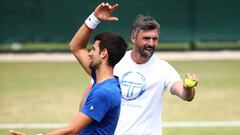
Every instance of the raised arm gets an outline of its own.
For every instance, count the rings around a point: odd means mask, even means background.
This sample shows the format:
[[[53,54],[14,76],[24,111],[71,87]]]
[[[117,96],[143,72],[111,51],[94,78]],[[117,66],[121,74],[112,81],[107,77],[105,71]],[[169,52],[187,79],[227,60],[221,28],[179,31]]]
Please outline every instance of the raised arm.
[[[97,25],[100,21],[116,21],[119,19],[116,17],[112,17],[111,15],[118,6],[118,3],[113,6],[112,6],[107,3],[100,3],[96,8],[93,13],[87,19],[83,25],[78,30],[69,44],[71,50],[74,55],[87,73],[90,74],[91,72],[89,68],[90,59],[88,55],[87,47],[92,31]],[[79,112],[77,116],[74,118],[73,122],[68,125],[68,126],[54,130],[50,132],[46,133],[46,135],[74,135],[76,134],[86,126],[92,122],[93,122],[93,119],[81,112]],[[11,130],[9,131],[11,135],[26,135],[25,133]]]
[[[116,21],[119,19],[116,17],[112,17],[111,15],[118,6],[118,4],[116,4],[113,6],[109,5],[109,3],[102,3],[98,5],[94,11],[93,14],[90,15],[85,22],[79,29],[76,33],[73,38],[69,44],[71,50],[74,55],[78,61],[82,66],[87,73],[90,74],[91,72],[89,68],[90,59],[88,55],[87,45],[89,41],[92,31],[97,26],[100,21]]]
[[[82,66],[85,71],[89,74],[91,73],[91,72],[89,68],[90,59],[88,55],[87,45],[91,34],[92,32],[92,30],[87,27],[84,23],[77,32],[70,43],[70,48],[72,52],[77,59],[78,61]]]

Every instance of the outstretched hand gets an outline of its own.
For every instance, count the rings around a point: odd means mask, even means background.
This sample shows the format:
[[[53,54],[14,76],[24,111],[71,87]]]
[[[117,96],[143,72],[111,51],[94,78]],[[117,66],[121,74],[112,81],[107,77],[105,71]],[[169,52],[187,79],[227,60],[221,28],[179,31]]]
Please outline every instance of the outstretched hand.
[[[199,80],[197,75],[195,74],[187,73],[186,76],[186,78],[190,78],[196,82],[194,86],[194,87],[198,85]]]
[[[9,131],[11,135],[27,135],[24,133],[20,132],[12,130]]]
[[[118,4],[113,5],[113,6],[108,3],[104,3],[104,2],[100,4],[96,7],[96,8],[94,12],[94,14],[99,20],[104,21],[117,21],[120,20],[116,17],[113,17],[112,14],[118,7]]]

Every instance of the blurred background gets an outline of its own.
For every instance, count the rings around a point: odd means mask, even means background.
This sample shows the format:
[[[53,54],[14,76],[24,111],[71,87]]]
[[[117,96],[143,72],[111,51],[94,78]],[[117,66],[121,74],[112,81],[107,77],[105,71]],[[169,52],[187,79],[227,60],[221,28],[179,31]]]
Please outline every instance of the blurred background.
[[[150,15],[154,17],[159,21],[161,26],[160,41],[166,43],[162,45],[162,50],[174,49],[177,50],[190,50],[231,49],[233,50],[240,49],[240,43],[239,39],[240,35],[240,7],[239,9],[240,1],[236,0],[231,0],[227,1],[223,0],[152,0],[149,1],[141,0],[121,1],[107,0],[106,2],[119,4],[119,9],[113,14],[121,20],[117,22],[111,22],[101,23],[94,32],[94,34],[104,31],[111,31],[119,33],[128,41],[132,22],[138,14]],[[36,50],[47,51],[43,44],[36,44],[37,41],[38,43],[45,42],[53,42],[68,43],[71,38],[89,14],[92,13],[96,6],[103,1],[95,0],[90,2],[87,0],[73,0],[69,1],[61,0],[20,0],[0,0],[0,18],[1,22],[0,29],[0,51],[10,51],[6,44],[10,44],[13,45],[12,49],[16,51],[22,51],[30,49],[31,45],[34,43]],[[69,50],[62,45],[51,44],[51,46],[47,45],[49,50],[67,51]],[[21,43],[25,46],[20,49]],[[35,50],[33,46],[32,50]]]
[[[140,14],[153,16],[156,20],[160,22],[161,28],[159,45],[157,49],[157,54],[159,58],[168,60],[176,69],[183,78],[187,72],[195,73],[200,77],[200,81],[194,101],[187,103],[166,92],[164,97],[163,120],[166,125],[164,127],[164,135],[200,135],[204,134],[209,135],[239,135],[240,131],[240,93],[239,89],[240,75],[240,13],[240,0],[135,0],[123,1],[105,0],[111,4],[118,3],[120,8],[113,14],[119,18],[119,22],[107,22],[101,23],[93,33],[94,35],[100,32],[107,31],[119,33],[131,44],[129,38],[131,25],[136,16]],[[31,134],[51,130],[51,128],[61,127],[72,120],[74,115],[78,113],[78,107],[83,90],[85,89],[90,80],[89,78],[71,54],[67,44],[85,20],[93,11],[98,4],[102,2],[98,0],[73,0],[69,1],[63,0],[0,0],[0,112],[0,134],[8,134],[8,129],[17,129]],[[184,127],[181,122],[188,122]],[[206,123],[201,126],[201,121]],[[133,47],[130,45],[129,50]],[[177,125],[173,126],[176,121]],[[61,125],[54,125],[56,123]]]

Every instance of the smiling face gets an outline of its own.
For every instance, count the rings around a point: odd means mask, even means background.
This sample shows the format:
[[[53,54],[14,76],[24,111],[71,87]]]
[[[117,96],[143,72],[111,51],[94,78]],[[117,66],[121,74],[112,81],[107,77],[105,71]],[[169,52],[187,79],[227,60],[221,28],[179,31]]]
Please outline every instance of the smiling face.
[[[158,29],[155,29],[151,30],[140,30],[137,36],[131,36],[131,39],[134,45],[133,51],[137,51],[140,56],[145,59],[147,59],[151,58],[151,57],[155,51],[155,47],[156,48],[158,44],[158,40],[159,36]]]
[[[101,54],[99,46],[100,41],[96,40],[90,52],[89,51],[89,56],[91,61],[90,62],[89,67],[91,70],[95,70],[98,69],[101,64],[102,63],[100,54]]]

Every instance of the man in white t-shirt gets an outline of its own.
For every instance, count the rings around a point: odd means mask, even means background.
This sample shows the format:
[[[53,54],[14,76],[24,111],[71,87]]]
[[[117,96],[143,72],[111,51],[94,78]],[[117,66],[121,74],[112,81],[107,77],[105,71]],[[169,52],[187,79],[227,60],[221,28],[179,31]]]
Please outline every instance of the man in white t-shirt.
[[[122,99],[121,110],[119,119],[117,127],[115,133],[117,135],[161,135],[162,133],[161,112],[162,114],[162,103],[163,95],[165,90],[169,90],[172,94],[177,96],[186,101],[192,101],[194,97],[195,93],[195,87],[198,81],[198,77],[194,74],[187,73],[186,77],[189,77],[196,81],[195,85],[191,87],[187,87],[183,82],[180,77],[180,76],[172,66],[165,61],[158,58],[154,55],[155,50],[158,44],[160,28],[160,26],[157,21],[150,16],[139,15],[134,22],[132,26],[131,35],[131,40],[133,44],[133,49],[127,52],[120,62],[115,66],[114,70],[114,74],[119,77],[122,93]],[[83,95],[83,101],[87,92],[88,94],[88,90],[86,90]],[[101,16],[101,11],[100,9],[97,15]]]

